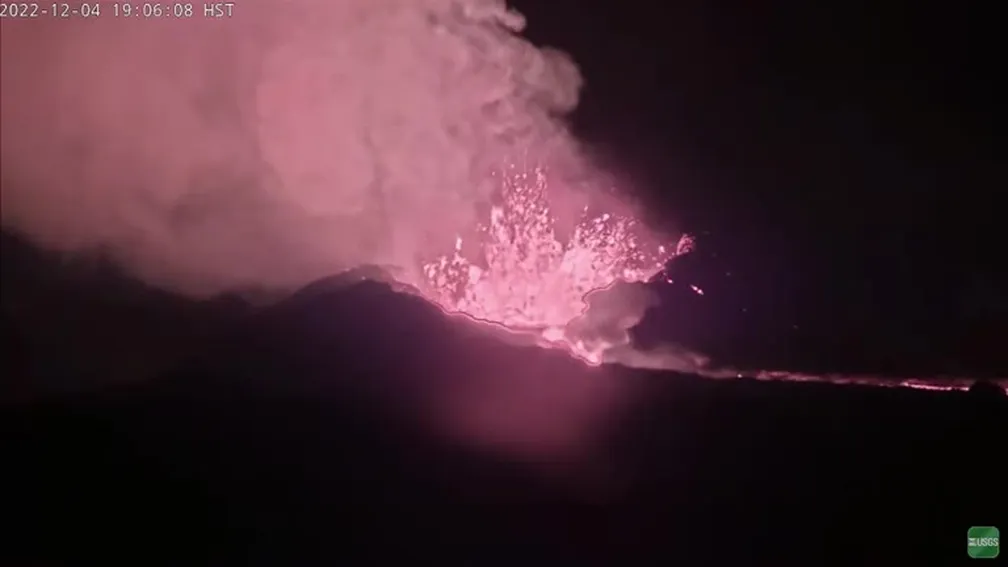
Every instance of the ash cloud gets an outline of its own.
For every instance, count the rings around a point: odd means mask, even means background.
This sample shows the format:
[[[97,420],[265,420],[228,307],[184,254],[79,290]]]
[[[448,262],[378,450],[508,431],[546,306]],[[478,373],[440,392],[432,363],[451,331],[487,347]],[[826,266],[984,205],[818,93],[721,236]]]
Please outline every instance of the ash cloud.
[[[88,20],[3,21],[0,36],[0,153],[3,225],[48,249],[71,253],[100,251],[146,282],[194,296],[249,289],[291,290],[323,276],[365,264],[392,265],[410,277],[420,257],[447,252],[455,235],[472,228],[493,187],[490,171],[526,154],[554,162],[572,179],[587,172],[576,143],[563,127],[562,117],[576,106],[581,79],[574,63],[561,52],[538,48],[518,36],[524,20],[497,0],[358,0],[339,2],[297,1],[237,4],[231,18],[166,21],[115,18],[110,12]]]

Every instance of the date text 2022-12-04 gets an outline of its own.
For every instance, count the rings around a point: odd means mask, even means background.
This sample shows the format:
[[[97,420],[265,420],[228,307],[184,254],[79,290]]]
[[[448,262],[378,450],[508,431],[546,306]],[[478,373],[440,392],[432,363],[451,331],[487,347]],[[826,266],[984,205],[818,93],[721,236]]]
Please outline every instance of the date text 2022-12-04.
[[[110,2],[45,3],[31,2],[0,2],[0,19],[36,19],[41,18],[64,19],[121,18],[156,19],[219,18],[229,18],[234,16],[236,3],[232,2]]]

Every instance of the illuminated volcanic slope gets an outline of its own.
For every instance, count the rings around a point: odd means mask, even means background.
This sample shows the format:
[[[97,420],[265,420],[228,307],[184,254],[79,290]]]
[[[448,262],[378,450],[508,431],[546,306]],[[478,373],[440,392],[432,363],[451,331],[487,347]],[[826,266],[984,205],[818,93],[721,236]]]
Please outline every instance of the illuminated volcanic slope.
[[[488,222],[478,227],[480,258],[475,261],[463,256],[463,238],[458,237],[454,251],[424,265],[424,281],[419,286],[426,298],[450,313],[460,313],[483,322],[497,324],[514,333],[531,334],[541,346],[563,349],[592,366],[611,361],[628,366],[689,371],[711,378],[741,378],[881,386],[936,390],[966,390],[976,381],[968,378],[946,377],[895,380],[877,376],[815,375],[787,371],[749,370],[709,366],[704,358],[678,348],[641,351],[621,343],[587,336],[570,325],[587,311],[587,295],[619,283],[647,282],[665,270],[666,263],[693,250],[694,238],[685,234],[673,245],[661,242],[636,219],[604,212],[592,215],[586,207],[569,240],[558,233],[550,204],[550,188],[545,170],[540,167],[529,170],[513,166],[501,180],[501,203],[491,209]],[[642,314],[628,308],[626,329],[638,321]],[[1002,388],[1006,387],[1003,380],[996,380]],[[685,358],[698,362],[683,364]]]

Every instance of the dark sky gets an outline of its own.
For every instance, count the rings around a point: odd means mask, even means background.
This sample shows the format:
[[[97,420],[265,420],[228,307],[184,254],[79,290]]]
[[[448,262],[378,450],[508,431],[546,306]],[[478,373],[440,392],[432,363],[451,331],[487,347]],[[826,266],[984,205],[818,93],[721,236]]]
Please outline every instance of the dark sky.
[[[971,4],[932,6],[926,3],[775,0],[769,3],[686,0],[678,2],[520,1],[514,5],[529,18],[528,36],[536,42],[571,52],[587,80],[573,126],[655,206],[655,216],[701,236],[699,253],[677,269],[709,291],[706,304],[675,305],[693,317],[690,330],[671,329],[713,349],[768,349],[770,359],[814,351],[819,360],[874,348],[881,360],[892,344],[907,356],[927,352],[930,369],[1000,372],[1008,369],[998,345],[1008,338],[1008,304],[998,202],[1006,185],[1000,146],[1003,122],[994,105],[1002,97],[996,85],[997,19]],[[94,316],[125,321],[115,340],[138,359],[156,360],[166,344],[191,344],[208,319],[231,307],[192,305],[135,287],[79,286],[79,277],[56,277],[22,245],[5,237],[4,302],[5,332],[40,353],[90,352],[85,358],[97,360],[109,356],[85,347]],[[107,372],[108,364],[78,362],[83,355],[66,355],[91,372]],[[72,322],[52,328],[53,315]]]
[[[770,3],[717,2],[517,3],[530,18],[529,36],[574,53],[588,84],[574,123],[578,130],[613,154],[613,159],[638,177],[639,185],[687,229],[705,235],[700,244],[721,259],[705,258],[691,275],[723,291],[713,317],[700,317],[723,342],[741,323],[730,311],[745,308],[763,313],[742,326],[786,328],[799,324],[821,343],[866,350],[856,342],[897,342],[911,354],[941,351],[942,365],[1004,368],[1004,358],[989,359],[991,347],[1008,338],[1004,244],[997,201],[1006,184],[1001,147],[1003,120],[994,105],[1000,97],[994,58],[1000,43],[992,15],[974,3],[953,6],[900,2],[805,2],[780,0]],[[735,281],[727,283],[722,276],[731,270]]]
[[[977,10],[931,8],[909,3],[806,3],[778,1],[757,9],[738,2],[617,3],[550,2],[547,10],[530,1],[518,5],[530,18],[529,35],[540,42],[555,44],[573,53],[588,81],[576,122],[585,135],[640,161],[639,167],[663,179],[654,183],[682,187],[672,199],[703,217],[725,218],[725,207],[760,211],[741,215],[774,218],[808,215],[823,223],[828,215],[842,218],[833,229],[907,215],[911,204],[918,222],[940,224],[948,206],[979,185],[997,185],[985,176],[996,163],[994,104],[998,98],[993,76],[995,39],[990,18]],[[685,179],[669,183],[677,173]]]
[[[972,249],[942,251],[942,240],[962,238],[961,247],[976,235],[955,235],[968,225],[973,233],[991,229],[992,194],[1004,186],[995,137],[998,133],[993,56],[996,41],[991,17],[969,7],[933,8],[914,3],[828,2],[807,3],[778,0],[757,8],[741,2],[609,3],[518,3],[529,16],[530,36],[573,52],[587,78],[587,89],[575,123],[585,136],[613,149],[679,217],[700,227],[735,221],[762,232],[772,248],[804,239],[811,255],[833,241],[840,249],[859,249],[876,241],[881,257],[901,251],[973,263]]]

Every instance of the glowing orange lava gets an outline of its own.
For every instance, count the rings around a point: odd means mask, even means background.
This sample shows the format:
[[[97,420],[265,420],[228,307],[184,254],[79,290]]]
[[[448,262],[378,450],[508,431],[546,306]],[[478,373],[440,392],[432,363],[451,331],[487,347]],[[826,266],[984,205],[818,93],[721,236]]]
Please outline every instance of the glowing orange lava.
[[[471,259],[463,255],[463,239],[457,238],[454,251],[422,266],[425,280],[420,286],[425,297],[447,312],[463,314],[480,321],[497,324],[514,333],[532,335],[541,346],[561,348],[590,365],[600,365],[606,352],[614,353],[618,343],[582,335],[592,330],[570,324],[586,312],[588,294],[620,282],[645,282],[663,271],[668,261],[692,251],[694,239],[686,234],[673,246],[660,244],[635,218],[608,213],[591,215],[587,207],[568,239],[558,234],[550,200],[546,173],[541,167],[528,171],[516,171],[502,178],[501,204],[491,209],[488,222],[477,229],[479,258]],[[900,379],[870,376],[814,375],[795,372],[762,370],[750,371],[710,365],[681,349],[645,351],[623,349],[612,362],[640,368],[656,368],[690,372],[713,379],[750,377],[759,380],[844,384],[938,390],[966,390],[974,379],[944,377]],[[1008,392],[1008,381],[1001,379],[993,381]],[[689,286],[697,295],[705,295],[698,286]]]
[[[645,282],[662,271],[669,260],[690,251],[693,239],[684,235],[674,247],[652,243],[652,239],[636,219],[608,213],[591,216],[587,208],[566,242],[557,234],[555,218],[551,210],[546,172],[541,168],[505,175],[501,189],[502,204],[492,208],[488,224],[478,226],[480,258],[476,262],[462,256],[463,240],[458,237],[454,252],[424,265],[425,286],[429,298],[447,311],[463,313],[480,320],[500,324],[511,330],[536,333],[544,343],[565,347],[578,357],[592,364],[599,364],[606,345],[590,345],[569,333],[568,324],[585,311],[587,294],[619,282]]]

